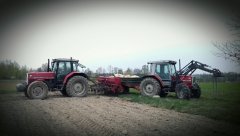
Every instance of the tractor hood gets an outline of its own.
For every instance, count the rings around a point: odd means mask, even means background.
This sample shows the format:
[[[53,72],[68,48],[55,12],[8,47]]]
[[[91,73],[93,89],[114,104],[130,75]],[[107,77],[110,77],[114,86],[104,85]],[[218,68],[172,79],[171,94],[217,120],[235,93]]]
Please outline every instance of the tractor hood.
[[[29,73],[28,74],[28,80],[41,80],[50,79],[54,79],[55,75],[55,73],[53,72],[31,72]]]

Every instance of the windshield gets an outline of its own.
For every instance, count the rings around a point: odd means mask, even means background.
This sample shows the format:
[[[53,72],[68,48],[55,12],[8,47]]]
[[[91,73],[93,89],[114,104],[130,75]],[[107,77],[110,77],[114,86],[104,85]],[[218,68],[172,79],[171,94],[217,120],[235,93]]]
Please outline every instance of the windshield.
[[[176,70],[175,65],[171,65],[170,63],[170,75],[173,76],[176,72]]]
[[[166,79],[164,80],[169,80],[170,78],[169,64],[157,64],[156,67],[156,72],[163,80]]]
[[[52,65],[52,69],[50,69],[54,72],[58,71],[57,70],[57,62],[52,62],[51,65]]]

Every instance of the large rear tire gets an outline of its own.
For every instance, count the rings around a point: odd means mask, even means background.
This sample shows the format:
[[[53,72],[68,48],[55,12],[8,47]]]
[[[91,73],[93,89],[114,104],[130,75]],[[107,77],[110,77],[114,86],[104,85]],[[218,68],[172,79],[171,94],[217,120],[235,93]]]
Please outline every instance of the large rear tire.
[[[75,76],[70,79],[69,80],[67,83],[66,88],[66,92],[68,96],[73,97],[81,97],[86,96],[89,89],[89,85],[87,79],[81,76]]]
[[[49,90],[47,84],[41,81],[36,81],[32,82],[29,86],[27,90],[27,92],[25,92],[25,95],[31,99],[45,99],[47,97],[48,91]]]
[[[197,83],[194,83],[193,85],[193,89],[191,91],[193,99],[194,98],[200,98],[201,94],[201,89]]]
[[[177,84],[175,89],[177,97],[177,98],[182,99],[189,99],[190,97],[190,90],[189,89],[185,84],[181,83],[179,84]]]
[[[161,88],[160,85],[156,79],[152,78],[146,78],[144,79],[143,79],[140,85],[141,93],[143,96],[149,96],[151,97],[155,95],[158,95]]]

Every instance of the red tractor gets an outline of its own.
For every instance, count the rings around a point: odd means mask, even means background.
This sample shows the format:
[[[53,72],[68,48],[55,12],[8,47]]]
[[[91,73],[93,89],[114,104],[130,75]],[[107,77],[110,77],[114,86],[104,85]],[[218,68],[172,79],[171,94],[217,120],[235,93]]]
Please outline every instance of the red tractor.
[[[213,74],[213,76],[218,77],[222,76],[221,72],[217,69],[212,69],[207,65],[196,61],[192,61],[180,70],[176,72],[176,66],[175,68],[176,61],[167,60],[165,61],[156,61],[148,62],[149,66],[149,73],[141,77],[133,78],[118,77],[110,76],[106,77],[102,76],[97,78],[97,83],[96,90],[101,90],[115,93],[120,92],[128,92],[130,88],[134,88],[140,91],[143,96],[150,96],[159,95],[164,98],[169,92],[176,92],[177,97],[181,99],[189,99],[190,97],[199,98],[201,94],[201,90],[198,84],[197,84],[192,76],[192,74],[196,69],[200,69],[209,72]]]
[[[141,77],[129,78],[124,78],[112,76],[102,76],[98,77],[95,85],[89,86],[88,81],[91,81],[88,76],[84,73],[80,72],[79,68],[83,68],[86,67],[78,63],[78,60],[70,59],[53,59],[51,63],[51,70],[49,67],[50,63],[48,59],[48,72],[31,72],[27,74],[26,82],[16,86],[18,91],[24,91],[26,96],[31,99],[43,99],[47,97],[48,91],[60,90],[63,95],[71,97],[86,96],[89,90],[109,92],[117,93],[122,92],[128,92],[130,88],[134,88],[140,91],[143,96],[150,96],[159,95],[164,98],[169,92],[176,92],[178,98],[183,99],[187,99],[191,97],[199,98],[201,94],[201,90],[199,86],[195,81],[191,75],[196,69],[200,69],[208,72],[213,73],[213,76],[218,77],[222,76],[221,72],[217,69],[212,69],[207,65],[196,61],[192,61],[187,65],[177,72],[175,66],[176,62],[168,60],[164,61],[156,61],[148,62],[150,67],[149,73]]]
[[[84,68],[83,64],[77,63],[80,61],[70,58],[72,59],[53,59],[51,63],[51,69],[49,68],[50,62],[48,59],[48,68],[47,72],[33,72],[27,73],[27,77],[25,82],[16,86],[18,91],[24,91],[25,95],[26,96],[31,99],[44,99],[47,97],[48,91],[60,90],[63,95],[71,97],[78,96],[86,96],[89,89],[88,78],[88,77],[85,73],[81,73],[79,69],[80,68]]]

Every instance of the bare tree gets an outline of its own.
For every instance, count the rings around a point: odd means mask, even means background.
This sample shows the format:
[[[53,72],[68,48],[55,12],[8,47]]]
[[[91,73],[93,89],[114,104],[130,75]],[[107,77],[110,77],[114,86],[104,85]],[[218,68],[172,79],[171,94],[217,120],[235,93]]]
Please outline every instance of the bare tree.
[[[97,74],[105,74],[106,72],[105,68],[101,67],[98,67],[96,71]]]
[[[217,43],[213,43],[215,47],[220,51],[215,54],[215,55],[219,57],[222,57],[226,59],[230,60],[239,64],[240,64],[240,41],[233,41],[233,42]]]
[[[136,67],[133,71],[133,74],[137,75],[141,74],[141,69],[137,68]]]
[[[118,70],[119,68],[118,67],[114,67],[113,69],[113,73],[116,74],[118,74]]]
[[[46,72],[48,68],[48,63],[43,63],[41,67],[37,68],[36,71],[41,72]]]
[[[127,68],[127,70],[123,73],[126,75],[132,75],[133,72],[131,68]]]
[[[113,73],[113,66],[109,65],[108,68],[108,73]]]
[[[89,76],[90,76],[94,73],[89,69],[91,68],[86,68],[88,69],[85,69],[84,73],[85,73]]]
[[[117,73],[119,74],[123,74],[123,70],[120,68],[119,68]]]
[[[227,23],[226,23],[229,29],[232,33],[233,35],[239,38],[240,38],[240,15],[236,15],[236,14],[232,16]]]
[[[147,74],[148,72],[148,65],[143,65],[142,68],[142,72],[143,74]]]
[[[220,43],[216,42],[212,44],[217,48],[219,52],[218,51],[215,55],[219,57],[223,57],[224,58],[232,61],[240,65],[240,15],[235,15],[231,17],[227,23],[226,23],[229,29],[229,31],[231,31],[233,36],[235,37],[235,40],[231,41],[229,41],[222,43]]]

